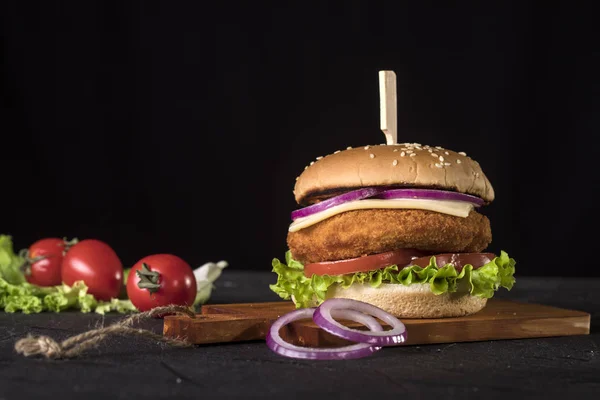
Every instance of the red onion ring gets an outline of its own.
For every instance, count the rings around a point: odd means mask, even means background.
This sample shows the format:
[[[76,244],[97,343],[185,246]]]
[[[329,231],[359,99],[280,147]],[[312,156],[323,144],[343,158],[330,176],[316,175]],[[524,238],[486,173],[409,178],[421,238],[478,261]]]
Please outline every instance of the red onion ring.
[[[385,199],[413,198],[418,199],[447,200],[462,201],[471,203],[478,208],[485,203],[483,199],[472,195],[450,191],[434,189],[417,189],[413,188],[395,189],[390,189],[370,187],[347,192],[343,194],[303,208],[295,210],[291,213],[291,219],[294,220],[312,215],[338,205],[349,202],[368,198]]]
[[[330,208],[347,202],[359,200],[373,196],[384,191],[383,188],[372,188],[364,188],[352,191],[336,196],[315,204],[296,210],[291,213],[291,219],[294,220],[320,212]]]
[[[389,313],[371,304],[357,300],[340,298],[333,298],[325,301],[315,310],[313,317],[313,321],[321,328],[329,333],[351,341],[366,344],[381,346],[390,346],[404,343],[406,340],[406,329],[404,324],[398,319]],[[346,309],[351,309],[376,317],[390,325],[393,329],[385,331],[374,330],[367,332],[347,327],[336,321],[333,316],[337,310]]]
[[[297,346],[287,342],[282,339],[279,333],[281,328],[294,321],[311,318],[315,312],[315,308],[304,308],[287,313],[274,322],[267,333],[266,340],[267,346],[274,352],[287,357],[293,358],[323,360],[355,359],[368,356],[381,349],[380,347],[373,346],[369,344],[361,343],[335,348],[313,348]],[[384,330],[376,319],[368,315],[352,310],[334,310],[335,316],[338,318],[351,320],[362,324],[366,326],[373,332],[380,332]]]
[[[481,198],[471,195],[451,191],[432,189],[391,189],[375,195],[374,198],[387,199],[412,198],[442,200],[450,200],[463,201],[471,203],[478,207],[484,204],[484,202]]]

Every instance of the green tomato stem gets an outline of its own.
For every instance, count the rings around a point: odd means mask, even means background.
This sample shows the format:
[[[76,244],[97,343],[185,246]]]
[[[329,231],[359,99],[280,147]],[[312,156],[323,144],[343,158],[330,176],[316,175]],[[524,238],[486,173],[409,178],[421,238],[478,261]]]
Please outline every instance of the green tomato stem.
[[[142,263],[142,269],[136,271],[136,273],[140,279],[137,285],[141,289],[147,289],[151,293],[155,293],[161,286],[158,282],[161,275],[156,271],[152,271],[146,263]]]

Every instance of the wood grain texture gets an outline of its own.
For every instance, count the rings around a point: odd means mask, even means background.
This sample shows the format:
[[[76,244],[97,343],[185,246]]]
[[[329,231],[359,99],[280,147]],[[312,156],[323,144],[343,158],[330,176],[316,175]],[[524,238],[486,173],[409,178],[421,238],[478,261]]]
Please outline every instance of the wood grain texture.
[[[590,314],[585,312],[541,305],[497,299],[491,299],[483,310],[476,314],[464,317],[435,319],[402,319],[407,328],[407,345],[413,345],[543,337],[585,335],[590,333]],[[183,316],[168,316],[164,318],[164,335],[171,337],[184,337],[196,344],[203,344],[263,340],[271,324],[282,315],[294,309],[292,302],[276,302],[204,305],[195,319]],[[325,332],[310,320],[294,322],[281,330],[281,334],[284,339],[296,344],[319,347],[336,346],[350,343]],[[359,324],[352,322],[344,322],[347,326],[359,329],[366,329]]]

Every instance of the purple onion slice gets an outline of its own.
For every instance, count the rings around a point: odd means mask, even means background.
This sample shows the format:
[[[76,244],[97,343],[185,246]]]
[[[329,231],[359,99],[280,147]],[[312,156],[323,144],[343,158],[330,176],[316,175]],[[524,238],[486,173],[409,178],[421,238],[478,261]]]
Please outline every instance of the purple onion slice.
[[[398,199],[405,198],[462,201],[471,203],[476,207],[482,206],[485,203],[483,199],[472,195],[452,191],[433,189],[420,189],[414,188],[392,189],[369,187],[348,192],[343,194],[303,208],[295,210],[291,213],[291,219],[294,220],[312,215],[338,205],[353,201],[362,200],[367,198],[384,199]]]
[[[413,198],[422,199],[445,200],[450,200],[463,201],[472,203],[476,206],[480,206],[484,204],[484,200],[475,196],[451,191],[432,189],[391,189],[380,193],[373,196],[374,198],[383,199]]]
[[[364,188],[355,190],[336,196],[315,204],[296,210],[291,213],[291,219],[294,220],[314,214],[344,203],[368,198],[380,193],[384,192],[384,188]]]
[[[303,359],[324,360],[354,359],[369,356],[382,348],[368,344],[360,343],[341,347],[329,348],[317,348],[297,346],[287,342],[282,339],[279,333],[281,328],[294,321],[312,318],[316,308],[304,308],[287,313],[274,322],[267,333],[266,339],[266,343],[269,348],[276,353],[286,357]],[[350,320],[360,323],[368,327],[372,332],[383,331],[381,324],[374,318],[368,315],[352,310],[335,310],[334,315],[338,318]]]
[[[406,329],[404,324],[394,316],[378,307],[368,303],[352,299],[336,298],[325,300],[315,311],[313,317],[313,321],[321,328],[329,333],[354,342],[379,346],[391,346],[401,344],[406,341]],[[392,330],[372,330],[368,332],[347,327],[336,321],[334,318],[336,311],[341,310],[354,310],[378,318],[391,326]]]

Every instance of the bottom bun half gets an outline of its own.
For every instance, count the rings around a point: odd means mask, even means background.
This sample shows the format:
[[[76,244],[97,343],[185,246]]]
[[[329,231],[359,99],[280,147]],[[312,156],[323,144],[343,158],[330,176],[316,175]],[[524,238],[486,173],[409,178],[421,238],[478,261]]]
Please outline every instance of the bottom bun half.
[[[338,285],[330,287],[325,298],[347,298],[362,301],[376,306],[399,318],[439,318],[464,316],[476,313],[486,307],[487,299],[474,296],[464,292],[448,293],[436,295],[431,292],[429,284],[412,284],[407,286],[399,284],[382,284],[378,287],[374,288],[367,284],[354,284],[346,289]]]

